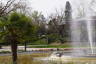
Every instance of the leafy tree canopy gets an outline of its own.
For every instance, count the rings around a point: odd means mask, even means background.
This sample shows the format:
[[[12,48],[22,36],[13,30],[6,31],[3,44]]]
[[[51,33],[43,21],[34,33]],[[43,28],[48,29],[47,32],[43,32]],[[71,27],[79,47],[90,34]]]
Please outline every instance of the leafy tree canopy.
[[[0,39],[7,42],[11,42],[9,41],[13,39],[11,38],[15,38],[18,42],[23,42],[32,40],[33,36],[34,38],[36,34],[35,34],[37,30],[37,26],[33,25],[32,23],[32,19],[29,17],[23,14],[17,13],[18,12],[15,12],[11,13],[9,16],[5,17],[1,17],[0,20],[0,31],[1,29],[0,33],[0,37],[3,39]]]

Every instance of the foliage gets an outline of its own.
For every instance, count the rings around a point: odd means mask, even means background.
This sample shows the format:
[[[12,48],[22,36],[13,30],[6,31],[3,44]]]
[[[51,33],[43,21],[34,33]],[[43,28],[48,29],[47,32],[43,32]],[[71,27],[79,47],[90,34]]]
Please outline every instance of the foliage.
[[[3,19],[5,20],[1,20],[1,26],[3,30],[2,29],[0,33],[0,37],[1,37],[3,41],[7,43],[8,41],[11,45],[11,47],[13,59],[13,64],[17,64],[17,43],[22,43],[23,42],[30,41],[31,40],[33,35],[35,32],[35,27],[36,26],[32,25],[32,22],[30,18],[23,14],[18,13],[14,12],[12,13],[8,16],[4,18]]]
[[[40,39],[38,40],[33,42],[32,44],[35,45],[46,45],[47,43],[45,39]]]
[[[9,39],[10,41],[9,36],[12,34],[10,34],[12,30],[13,30],[13,31],[16,36],[17,41],[20,42],[30,41],[36,32],[37,27],[36,26],[32,24],[31,18],[28,17],[23,14],[20,14],[15,12],[13,13],[7,17],[6,16],[6,20],[5,18],[3,22],[1,19],[0,25],[1,23],[0,28],[1,26],[4,30],[3,29],[0,33],[0,35],[4,37],[1,37],[4,38],[4,41],[8,42]],[[5,26],[5,30],[4,28]],[[3,35],[4,33],[4,36]],[[7,39],[7,37],[8,37],[8,38]]]
[[[43,14],[38,12],[39,11],[34,11],[31,16],[33,23],[38,26],[38,33],[36,34],[40,35],[40,36],[45,34],[46,30],[45,26],[46,24],[46,20]]]
[[[67,1],[65,7],[65,20],[67,21],[72,19],[72,12],[71,5],[69,1]]]
[[[48,37],[48,44],[55,42],[59,40],[59,35],[57,34],[50,34],[46,37]]]

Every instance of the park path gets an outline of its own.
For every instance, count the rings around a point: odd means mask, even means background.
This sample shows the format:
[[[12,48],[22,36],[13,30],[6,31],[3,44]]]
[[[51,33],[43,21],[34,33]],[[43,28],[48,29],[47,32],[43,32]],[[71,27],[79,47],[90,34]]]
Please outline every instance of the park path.
[[[51,49],[53,50],[57,50],[57,48],[31,48],[27,47],[26,50],[29,51],[37,51],[41,50],[39,51],[44,50],[51,50]],[[2,46],[2,49],[1,47],[0,52],[5,51],[10,51],[11,53],[11,47],[9,46]],[[18,46],[18,50],[25,50],[25,47],[23,46]]]
[[[25,49],[24,46],[18,46],[18,50],[23,50],[23,52],[18,52],[18,54],[26,54],[39,53],[48,53],[48,49],[49,50],[51,49],[56,50],[56,48],[28,48],[27,46],[27,50],[28,51],[24,52]],[[5,51],[10,52],[11,52],[11,47],[9,46],[2,46],[2,49],[1,47],[0,52],[7,52]],[[13,54],[10,53],[0,53],[0,56],[9,56]],[[47,51],[46,52],[46,50],[47,50]]]

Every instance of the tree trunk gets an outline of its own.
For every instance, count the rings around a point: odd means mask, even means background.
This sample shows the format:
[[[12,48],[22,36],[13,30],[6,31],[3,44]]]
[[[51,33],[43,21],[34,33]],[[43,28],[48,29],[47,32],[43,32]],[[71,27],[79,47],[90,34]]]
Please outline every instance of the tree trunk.
[[[11,46],[12,54],[13,64],[17,64],[17,42],[11,42]]]
[[[27,46],[27,43],[25,41],[25,53],[27,50],[26,51]]]

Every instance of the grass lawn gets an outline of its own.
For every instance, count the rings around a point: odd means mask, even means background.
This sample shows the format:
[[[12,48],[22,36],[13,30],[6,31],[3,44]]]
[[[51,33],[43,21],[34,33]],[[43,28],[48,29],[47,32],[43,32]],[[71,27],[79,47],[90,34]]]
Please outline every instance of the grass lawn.
[[[73,47],[68,44],[70,43],[65,43],[67,44],[55,44],[43,45],[28,45],[28,47],[33,48],[69,48]]]
[[[29,46],[29,47],[34,48],[70,48],[68,46],[60,45],[51,45],[39,46],[31,46],[33,45]]]

